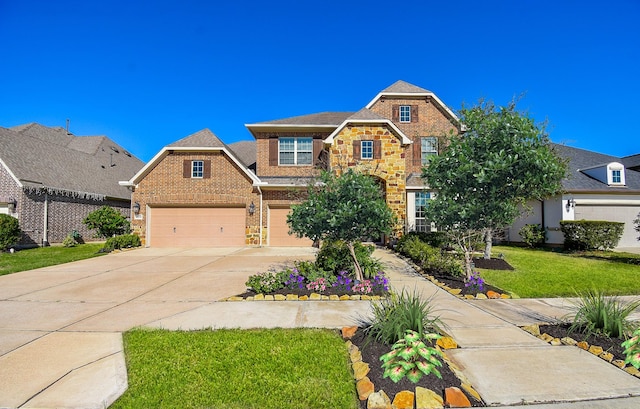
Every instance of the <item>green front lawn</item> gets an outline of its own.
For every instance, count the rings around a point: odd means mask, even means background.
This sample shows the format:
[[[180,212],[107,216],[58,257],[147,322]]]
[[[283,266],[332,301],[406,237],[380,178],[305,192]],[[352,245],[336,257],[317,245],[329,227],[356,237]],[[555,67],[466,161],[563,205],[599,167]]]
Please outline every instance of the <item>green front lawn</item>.
[[[99,256],[107,253],[97,253],[103,247],[103,243],[88,243],[79,245],[75,247],[64,247],[60,246],[42,247],[22,250],[14,253],[0,252],[0,276],[7,274],[76,261]]]
[[[508,292],[514,293],[521,297],[530,298],[574,296],[579,293],[594,289],[598,289],[610,295],[640,295],[640,255],[604,252],[576,253],[563,253],[558,251],[530,249],[505,246],[495,246],[493,250],[494,256],[501,253],[509,264],[514,267],[515,271],[480,270],[481,274],[489,284],[496,286]]]
[[[354,385],[350,374],[348,353],[344,343],[335,331],[314,329],[234,330],[207,330],[190,332],[136,329],[124,334],[124,341],[128,373],[129,389],[110,408],[199,408],[270,409],[304,408],[313,409],[354,409],[358,407]]]

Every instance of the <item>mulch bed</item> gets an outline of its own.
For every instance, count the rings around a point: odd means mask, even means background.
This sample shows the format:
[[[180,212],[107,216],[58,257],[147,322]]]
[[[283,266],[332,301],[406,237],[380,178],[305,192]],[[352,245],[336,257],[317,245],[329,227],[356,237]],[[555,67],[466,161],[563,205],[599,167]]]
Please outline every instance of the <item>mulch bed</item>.
[[[546,333],[556,338],[570,337],[579,342],[582,341],[586,341],[590,345],[594,345],[602,347],[604,351],[609,352],[614,355],[614,360],[618,359],[623,360],[625,359],[624,348],[621,347],[621,343],[625,340],[618,338],[611,338],[604,335],[596,335],[592,334],[588,335],[579,331],[570,333],[569,330],[570,324],[564,323],[559,324],[549,325],[540,325],[540,333]]]
[[[442,380],[433,375],[423,376],[418,383],[414,384],[406,378],[401,379],[398,383],[394,383],[390,378],[383,378],[382,362],[379,358],[391,350],[391,346],[380,343],[374,340],[368,340],[363,330],[359,329],[350,341],[359,348],[362,354],[362,361],[369,364],[370,371],[367,375],[374,385],[376,392],[383,390],[393,402],[394,395],[404,390],[415,392],[416,386],[424,387],[444,396],[444,389],[448,387],[461,387],[461,381],[449,368],[445,362],[438,368],[442,376]],[[467,396],[474,407],[482,407],[486,406],[483,402],[479,402],[468,395]],[[360,405],[361,409],[366,409],[366,401],[360,401]]]
[[[503,259],[499,259],[493,258],[489,259],[479,258],[474,258],[473,261],[475,267],[484,269],[499,270],[514,270],[514,268],[507,262]]]
[[[284,295],[293,294],[299,296],[307,295],[308,296],[312,293],[319,293],[319,292],[306,289],[306,288],[298,289],[300,288],[294,289],[284,288],[269,293],[267,294],[274,295],[279,294]],[[345,295],[363,295],[363,293],[348,291],[340,290],[333,287],[329,287],[324,291],[319,294],[330,296],[328,295],[336,295],[340,296]],[[244,298],[254,296],[257,294],[254,291],[248,290],[247,291],[237,295]],[[383,296],[387,295],[386,293],[376,292],[365,294],[371,296],[376,295]]]

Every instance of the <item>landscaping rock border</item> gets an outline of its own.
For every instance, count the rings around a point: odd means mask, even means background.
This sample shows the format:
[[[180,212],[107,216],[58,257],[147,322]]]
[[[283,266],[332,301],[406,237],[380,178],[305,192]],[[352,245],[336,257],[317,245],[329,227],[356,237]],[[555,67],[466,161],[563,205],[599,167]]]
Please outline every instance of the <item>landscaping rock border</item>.
[[[603,350],[602,346],[592,345],[585,341],[581,341],[579,342],[570,337],[556,338],[546,333],[541,333],[538,323],[521,327],[520,328],[553,346],[558,346],[562,345],[573,346],[580,348],[608,362],[633,376],[640,378],[640,370],[630,365],[626,365],[624,361],[619,359],[615,360],[612,354]]]
[[[351,295],[345,294],[340,296],[338,295],[324,295],[317,293],[312,293],[309,295],[304,295],[300,296],[296,294],[274,294],[276,295],[268,294],[257,294],[254,296],[241,297],[243,296],[234,296],[225,298],[221,301],[378,301],[387,297],[375,295],[376,296],[362,295]]]
[[[446,388],[443,392],[443,396],[429,389],[417,386],[414,391],[405,390],[397,393],[392,401],[383,390],[375,391],[375,384],[366,376],[369,372],[369,364],[362,361],[362,355],[358,347],[349,340],[359,327],[343,327],[341,332],[349,353],[353,376],[356,383],[356,389],[359,400],[367,402],[367,409],[386,409],[390,408],[403,409],[437,409],[447,407],[466,408],[472,406],[467,394],[478,402],[483,402],[481,397],[457,365],[451,361],[443,350],[458,348],[457,342],[448,336],[438,339],[435,347],[443,353],[443,360],[460,381],[463,391],[457,387]]]

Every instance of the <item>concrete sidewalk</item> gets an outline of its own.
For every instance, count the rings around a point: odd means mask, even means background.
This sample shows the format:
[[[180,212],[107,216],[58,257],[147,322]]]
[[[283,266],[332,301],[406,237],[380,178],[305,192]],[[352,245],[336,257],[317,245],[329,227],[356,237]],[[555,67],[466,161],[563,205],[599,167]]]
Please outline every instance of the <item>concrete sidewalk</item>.
[[[126,374],[120,333],[136,326],[172,329],[283,327],[321,327],[336,328],[353,324],[370,313],[368,302],[353,301],[219,302],[224,297],[242,292],[248,275],[297,260],[314,258],[311,249],[246,248],[242,249],[142,249],[75,263],[0,277],[0,408],[105,408],[126,389]],[[552,347],[514,326],[549,321],[566,313],[568,303],[563,300],[501,300],[465,301],[451,295],[416,274],[405,262],[386,250],[377,250],[375,255],[383,261],[392,284],[397,289],[416,289],[431,300],[461,348],[447,352],[488,404],[494,406],[548,403],[539,408],[640,408],[640,380],[575,347]]]

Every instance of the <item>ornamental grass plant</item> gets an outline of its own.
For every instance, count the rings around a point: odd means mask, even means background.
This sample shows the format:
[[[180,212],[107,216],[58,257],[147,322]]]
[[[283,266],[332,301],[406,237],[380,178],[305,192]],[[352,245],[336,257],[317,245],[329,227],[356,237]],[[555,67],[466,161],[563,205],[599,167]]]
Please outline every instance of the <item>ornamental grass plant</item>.
[[[581,331],[585,333],[594,333],[624,339],[633,331],[634,325],[628,318],[631,313],[640,306],[640,300],[629,303],[623,303],[615,296],[606,296],[601,290],[590,290],[579,294],[579,298],[574,305],[575,313],[572,320],[573,322],[569,330],[572,331]]]
[[[373,318],[367,323],[363,323],[363,327],[368,337],[384,344],[392,345],[404,337],[407,330],[415,331],[421,339],[428,333],[441,333],[444,325],[438,316],[434,315],[432,304],[432,298],[423,299],[416,289],[411,292],[403,288],[401,293],[391,292],[389,296],[379,302],[372,303]]]

